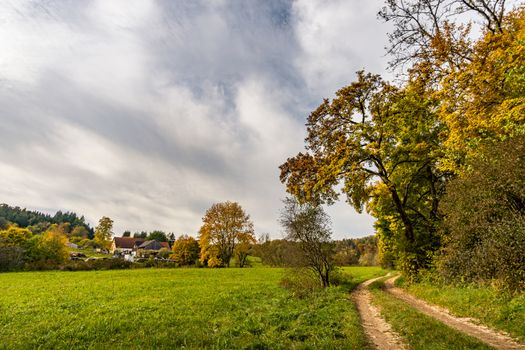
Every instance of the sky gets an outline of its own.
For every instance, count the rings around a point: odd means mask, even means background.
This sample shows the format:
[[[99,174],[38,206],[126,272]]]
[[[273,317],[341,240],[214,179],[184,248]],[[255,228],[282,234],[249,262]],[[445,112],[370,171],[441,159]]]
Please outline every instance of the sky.
[[[383,0],[261,0],[197,1],[99,0],[81,1],[3,0],[0,8],[0,202],[45,212],[72,211],[84,216],[93,227],[103,215],[114,219],[114,233],[159,230],[196,236],[206,209],[216,202],[237,201],[252,218],[257,234],[269,233],[273,239],[283,236],[277,219],[287,192],[279,180],[279,165],[304,149],[305,119],[326,98],[331,98],[339,88],[351,83],[359,69],[385,74],[387,62],[385,55],[388,27],[376,17]],[[343,201],[326,209],[332,218],[334,239],[373,235],[373,217],[356,212]]]

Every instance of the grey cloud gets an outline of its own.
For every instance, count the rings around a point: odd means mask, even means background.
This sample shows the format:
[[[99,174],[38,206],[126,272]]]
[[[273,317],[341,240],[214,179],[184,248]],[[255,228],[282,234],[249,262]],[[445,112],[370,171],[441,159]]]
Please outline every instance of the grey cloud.
[[[278,165],[303,148],[304,118],[320,101],[352,78],[352,73],[370,61],[376,71],[382,59],[368,53],[333,35],[338,30],[357,30],[376,39],[379,34],[359,29],[376,18],[359,19],[353,28],[340,14],[331,22],[306,8],[298,8],[302,3],[290,1],[163,1],[138,3],[94,1],[30,1],[0,5],[6,20],[0,21],[0,27],[6,35],[0,38],[0,49],[6,53],[0,63],[0,169],[2,173],[0,197],[8,203],[39,209],[76,211],[87,216],[94,225],[101,215],[108,215],[115,219],[117,230],[162,229],[179,233],[196,233],[205,210],[214,202],[237,199],[254,218],[257,230],[278,236],[277,217],[285,192],[278,180]],[[357,215],[345,204],[330,209],[338,238],[348,234],[362,235],[372,232],[371,218]],[[330,1],[321,16],[332,16],[334,12],[351,11],[357,6],[370,15],[377,5],[364,5],[359,1]]]

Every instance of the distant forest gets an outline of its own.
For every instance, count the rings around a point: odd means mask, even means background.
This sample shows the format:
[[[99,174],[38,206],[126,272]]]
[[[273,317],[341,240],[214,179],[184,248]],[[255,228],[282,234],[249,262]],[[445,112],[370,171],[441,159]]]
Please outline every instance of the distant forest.
[[[0,204],[0,229],[4,229],[10,224],[15,224],[19,227],[23,228],[27,228],[31,231],[36,234],[42,233],[48,229],[50,225],[55,224],[66,226],[68,232],[72,232],[76,229],[79,231],[87,232],[88,238],[93,240],[94,234],[94,230],[85,222],[85,218],[73,212],[66,212],[58,211],[53,216],[40,212],[18,207],[13,207],[6,204]]]

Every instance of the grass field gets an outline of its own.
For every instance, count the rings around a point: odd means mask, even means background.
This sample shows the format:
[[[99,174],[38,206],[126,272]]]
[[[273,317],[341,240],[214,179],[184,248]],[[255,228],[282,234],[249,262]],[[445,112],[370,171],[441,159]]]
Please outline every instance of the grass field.
[[[404,340],[408,344],[410,349],[419,350],[471,349],[492,349],[492,348],[471,337],[461,333],[432,318],[421,313],[402,301],[399,300],[380,289],[381,282],[375,282],[370,287],[373,298],[373,303],[380,308],[381,314],[392,327]]]
[[[412,294],[431,303],[445,307],[458,316],[467,317],[473,317],[494,328],[503,330],[520,339],[525,341],[525,293],[518,295],[506,295],[499,292],[492,288],[440,286],[436,286],[429,283],[422,283],[405,285],[401,279],[399,285]]]
[[[268,349],[361,349],[367,346],[355,308],[348,298],[348,287],[333,287],[307,299],[290,298],[290,293],[277,285],[283,270],[267,268],[233,269],[155,269],[77,272],[32,272],[0,274],[0,347],[7,349],[37,348],[42,349],[96,349],[119,348],[148,349],[153,348]],[[346,268],[353,276],[353,284],[383,273],[380,268]]]

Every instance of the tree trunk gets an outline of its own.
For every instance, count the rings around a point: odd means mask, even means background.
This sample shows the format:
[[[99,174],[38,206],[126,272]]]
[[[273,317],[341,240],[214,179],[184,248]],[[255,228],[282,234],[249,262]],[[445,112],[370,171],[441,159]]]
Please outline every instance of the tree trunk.
[[[414,232],[412,223],[405,211],[403,204],[398,194],[396,189],[391,185],[389,185],[389,189],[391,193],[394,203],[403,223],[405,227],[405,237],[407,241],[412,243],[414,240]]]

